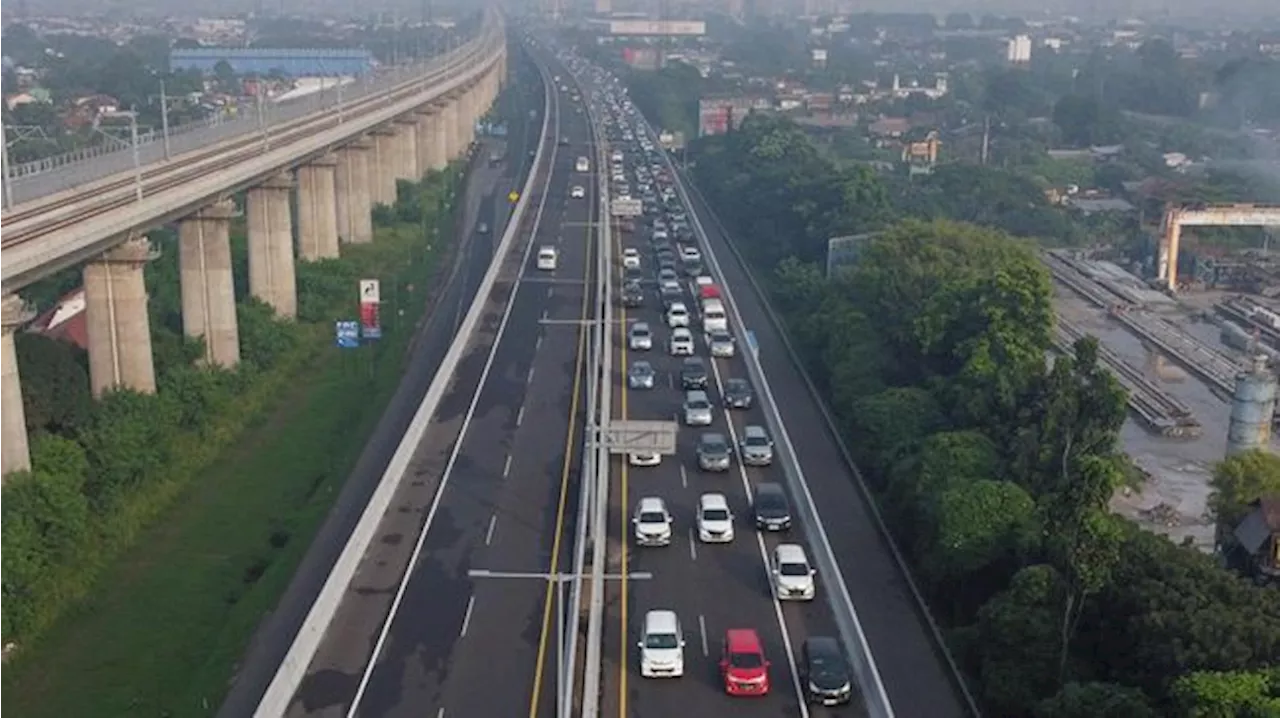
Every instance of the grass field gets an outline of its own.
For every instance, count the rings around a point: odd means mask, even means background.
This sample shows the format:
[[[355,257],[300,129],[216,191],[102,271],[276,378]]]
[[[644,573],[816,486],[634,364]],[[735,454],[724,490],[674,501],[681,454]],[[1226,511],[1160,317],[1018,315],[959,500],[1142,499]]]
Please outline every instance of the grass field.
[[[28,647],[3,672],[3,709],[23,718],[117,718],[207,716],[215,713],[239,659],[259,622],[276,604],[400,380],[409,338],[424,308],[435,269],[445,253],[440,246],[427,249],[420,228],[380,229],[374,245],[343,246],[344,261],[360,269],[360,276],[382,277],[384,337],[379,347],[344,352],[333,347],[332,325],[305,326],[307,353],[282,376],[265,379],[272,393],[231,449],[189,483],[162,519],[97,581],[92,597],[56,624],[36,646]]]

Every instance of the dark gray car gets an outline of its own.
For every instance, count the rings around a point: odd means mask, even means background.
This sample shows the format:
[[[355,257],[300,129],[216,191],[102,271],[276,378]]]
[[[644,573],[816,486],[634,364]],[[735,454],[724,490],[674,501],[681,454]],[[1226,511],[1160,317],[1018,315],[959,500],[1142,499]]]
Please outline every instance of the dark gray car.
[[[754,511],[756,524],[759,529],[770,531],[785,531],[791,527],[792,518],[788,499],[781,485],[776,483],[767,482],[756,485],[752,506]]]
[[[702,470],[719,472],[728,471],[731,464],[731,452],[728,442],[722,434],[716,433],[703,433],[699,440],[697,451],[699,466]]]
[[[728,408],[737,409],[749,409],[753,405],[754,397],[752,388],[746,379],[738,378],[731,378],[726,381],[723,393],[725,404]]]

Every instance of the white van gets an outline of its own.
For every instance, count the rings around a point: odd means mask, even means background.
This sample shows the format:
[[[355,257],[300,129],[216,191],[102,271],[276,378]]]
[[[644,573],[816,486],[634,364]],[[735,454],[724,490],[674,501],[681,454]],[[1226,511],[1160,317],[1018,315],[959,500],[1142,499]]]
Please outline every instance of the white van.
[[[683,651],[685,643],[679,619],[673,610],[651,610],[645,615],[639,648],[640,652],[641,675],[646,678],[669,677],[682,677],[684,668]]]
[[[728,332],[727,315],[723,304],[719,298],[709,298],[702,301],[702,323],[704,331],[708,333]]]
[[[583,156],[584,157],[578,157],[576,161],[575,168],[577,172],[588,172],[590,169],[590,164],[587,157]]]
[[[539,270],[552,271],[557,268],[558,260],[558,252],[554,247],[548,246],[544,246],[539,249],[537,256],[537,267]]]

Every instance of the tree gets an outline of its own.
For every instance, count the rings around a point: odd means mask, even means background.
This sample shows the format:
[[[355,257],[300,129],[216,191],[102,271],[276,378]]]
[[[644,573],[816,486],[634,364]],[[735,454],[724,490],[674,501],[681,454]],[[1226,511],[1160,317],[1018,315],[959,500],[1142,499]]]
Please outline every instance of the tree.
[[[944,426],[945,418],[935,398],[926,390],[914,387],[890,388],[878,394],[866,397],[856,403],[853,412],[860,440],[857,444],[861,450],[882,471],[893,465],[914,449],[921,440]]]
[[[1055,695],[1038,703],[1034,711],[1034,718],[1156,718],[1156,714],[1145,695],[1139,690],[1130,687],[1109,683],[1072,683],[1067,684]]]
[[[22,389],[25,417],[28,429],[31,433],[48,432],[70,437],[88,421],[92,409],[85,353],[73,345],[34,333],[20,332],[14,338],[19,364],[22,368]]]
[[[1034,500],[1018,485],[1005,481],[984,479],[969,483],[955,483],[935,498],[927,512],[933,521],[932,537],[917,551],[928,574],[934,581],[950,581],[976,573],[994,563],[1025,554],[1038,544],[1039,523]]]
[[[1057,691],[1058,681],[1057,618],[1063,599],[1063,585],[1060,577],[1050,565],[1035,565],[1020,570],[1013,578],[1008,589],[991,599],[978,613],[977,629],[979,638],[976,652],[984,699],[994,715],[1023,715],[1039,701]]]
[[[1104,105],[1098,97],[1070,94],[1059,99],[1053,108],[1053,119],[1067,144],[1079,147],[1108,144],[1119,139],[1118,114],[1112,109]]]
[[[1247,513],[1249,504],[1263,496],[1280,494],[1280,457],[1265,451],[1255,450],[1228,457],[1216,466],[1211,481],[1212,492],[1209,499],[1210,510],[1223,528],[1232,528]]]
[[[1217,672],[1211,671],[1193,673],[1175,680],[1172,693],[1184,718],[1272,718],[1280,713],[1280,668],[1274,667],[1257,671]]]

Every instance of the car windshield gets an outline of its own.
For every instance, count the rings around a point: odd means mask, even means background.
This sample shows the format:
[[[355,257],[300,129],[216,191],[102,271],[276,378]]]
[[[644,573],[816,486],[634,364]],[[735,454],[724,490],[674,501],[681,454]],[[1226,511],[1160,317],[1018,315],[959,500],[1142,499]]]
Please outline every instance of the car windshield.
[[[637,363],[632,366],[632,374],[641,377],[650,375],[653,371],[651,367],[646,363]]]
[[[705,410],[709,408],[709,402],[701,399],[696,399],[688,402],[688,408],[695,410]]]
[[[801,563],[782,563],[779,567],[779,573],[784,576],[795,577],[807,576],[809,573],[808,565]]]
[[[748,387],[744,380],[730,379],[727,384],[726,389],[726,393],[737,394],[744,394],[748,392]]]
[[[721,454],[727,452],[727,446],[721,440],[704,440],[702,444],[702,448],[705,453],[712,454]]]
[[[729,516],[728,511],[724,509],[708,509],[703,512],[704,521],[723,521],[728,520]]]
[[[679,647],[679,639],[673,634],[647,634],[645,642],[645,647],[649,649],[674,649]]]
[[[631,331],[634,336],[646,336],[649,334],[649,330],[647,326],[638,326],[633,326]]]
[[[762,667],[764,663],[763,658],[760,654],[754,653],[731,653],[729,659],[730,664],[733,668],[744,669],[753,669]]]
[[[641,523],[650,524],[662,524],[666,523],[666,515],[661,512],[651,511],[649,512],[642,512],[639,517]]]
[[[786,507],[785,500],[779,495],[769,493],[757,495],[756,500],[756,506],[764,510],[779,511],[785,511]]]

